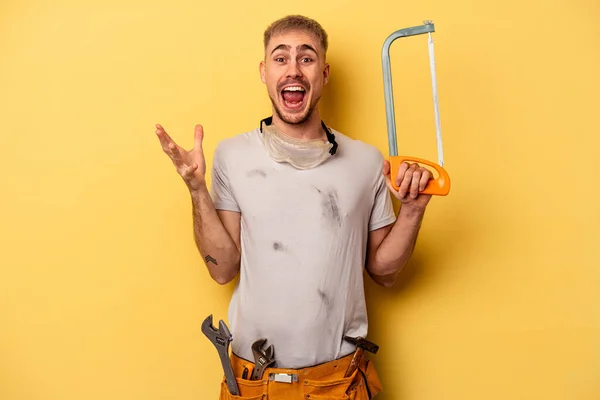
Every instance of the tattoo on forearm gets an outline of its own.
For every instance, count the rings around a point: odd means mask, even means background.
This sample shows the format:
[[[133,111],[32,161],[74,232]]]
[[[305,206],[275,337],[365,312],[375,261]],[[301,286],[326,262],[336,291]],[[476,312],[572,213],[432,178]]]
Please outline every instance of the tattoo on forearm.
[[[204,259],[204,260],[206,263],[211,262],[216,265],[218,265],[217,260],[212,257],[213,256],[207,255]]]

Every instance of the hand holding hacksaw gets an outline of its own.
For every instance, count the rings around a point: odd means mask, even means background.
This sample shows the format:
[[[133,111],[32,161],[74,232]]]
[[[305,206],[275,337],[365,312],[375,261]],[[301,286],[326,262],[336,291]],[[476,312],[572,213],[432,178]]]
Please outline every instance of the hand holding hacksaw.
[[[433,41],[431,33],[435,31],[434,24],[430,21],[425,21],[425,25],[401,29],[391,34],[384,42],[382,53],[382,58],[384,82],[384,89],[386,108],[386,112],[388,135],[390,170],[390,175],[398,171],[401,164],[406,161],[411,161],[430,166],[436,170],[438,174],[438,178],[430,180],[424,190],[419,192],[423,194],[439,195],[444,196],[448,194],[450,189],[450,179],[448,173],[443,167],[444,163],[437,91]],[[390,57],[389,50],[392,42],[399,38],[423,34],[429,34],[429,54],[433,93],[434,111],[436,127],[437,146],[438,156],[438,164],[419,158],[408,156],[398,156],[397,141],[395,124],[394,103],[391,74]],[[396,190],[400,190],[396,183],[396,179],[391,179],[392,187]]]

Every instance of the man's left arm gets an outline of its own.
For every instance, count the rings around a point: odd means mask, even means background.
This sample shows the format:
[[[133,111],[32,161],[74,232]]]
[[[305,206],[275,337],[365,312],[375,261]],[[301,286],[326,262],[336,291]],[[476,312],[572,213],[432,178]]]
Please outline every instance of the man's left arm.
[[[431,198],[430,195],[419,194],[425,187],[432,176],[430,171],[415,164],[402,163],[395,179],[399,187],[398,192],[391,186],[389,162],[385,161],[383,171],[388,188],[396,198],[400,200],[402,204],[395,223],[370,232],[368,240],[367,259],[367,271],[374,281],[383,286],[389,287],[394,285],[397,277],[412,255],[427,205]]]

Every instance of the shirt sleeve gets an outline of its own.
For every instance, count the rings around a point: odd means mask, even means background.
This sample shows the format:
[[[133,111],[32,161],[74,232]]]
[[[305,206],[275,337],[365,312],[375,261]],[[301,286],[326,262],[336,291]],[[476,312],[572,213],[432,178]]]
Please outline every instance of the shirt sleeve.
[[[396,216],[394,211],[390,193],[387,187],[385,179],[382,173],[379,173],[375,187],[376,190],[374,202],[369,222],[369,232],[383,227],[395,222]]]
[[[225,210],[239,212],[241,211],[231,189],[231,185],[230,178],[228,174],[227,164],[224,150],[222,145],[220,143],[215,150],[213,161],[211,176],[212,181],[211,188],[211,196],[215,209],[220,210]]]

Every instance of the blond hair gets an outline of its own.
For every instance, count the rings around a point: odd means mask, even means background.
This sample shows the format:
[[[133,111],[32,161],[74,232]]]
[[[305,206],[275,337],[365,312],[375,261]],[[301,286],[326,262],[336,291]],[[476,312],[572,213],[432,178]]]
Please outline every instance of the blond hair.
[[[264,32],[264,48],[266,49],[271,38],[274,35],[288,31],[297,30],[303,31],[313,35],[318,39],[325,54],[328,48],[328,37],[326,32],[318,22],[310,18],[300,15],[288,15],[272,23]]]

